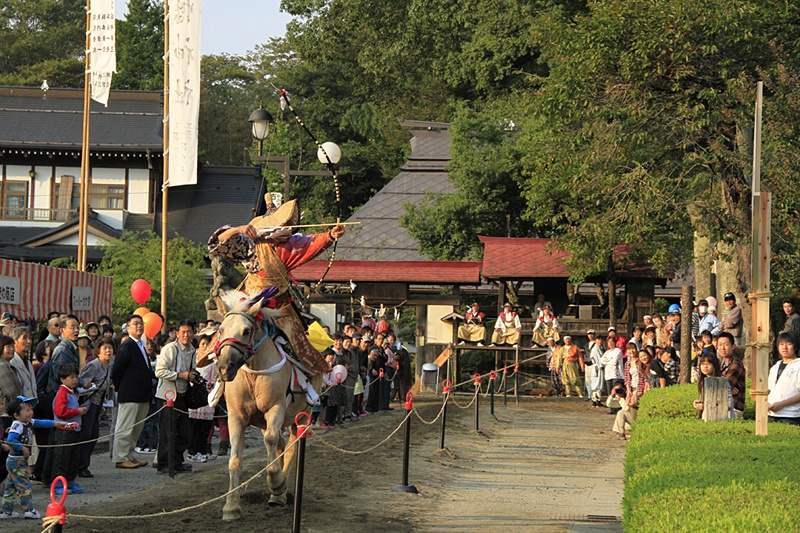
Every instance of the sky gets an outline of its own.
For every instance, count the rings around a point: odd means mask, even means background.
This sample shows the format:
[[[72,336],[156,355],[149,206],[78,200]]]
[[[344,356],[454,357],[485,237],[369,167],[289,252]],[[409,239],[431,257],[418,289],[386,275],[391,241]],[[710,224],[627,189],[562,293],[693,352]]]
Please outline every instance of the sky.
[[[203,0],[202,5],[201,50],[203,54],[225,54],[244,55],[256,45],[267,42],[270,37],[284,36],[286,24],[292,19],[288,14],[280,12],[280,0]],[[118,0],[115,4],[117,19],[123,18],[127,12],[127,0]]]

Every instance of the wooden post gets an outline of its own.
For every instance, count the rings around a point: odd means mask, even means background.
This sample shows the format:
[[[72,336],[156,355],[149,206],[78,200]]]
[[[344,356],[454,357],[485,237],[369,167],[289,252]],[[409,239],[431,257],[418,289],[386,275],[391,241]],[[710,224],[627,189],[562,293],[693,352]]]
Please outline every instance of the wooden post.
[[[77,264],[79,271],[86,271],[86,251],[87,243],[86,226],[88,205],[87,177],[89,168],[90,140],[89,136],[90,114],[91,76],[90,72],[91,20],[91,1],[87,0],[87,8],[85,50],[85,70],[84,103],[82,142],[80,188],[79,213],[79,238]]]
[[[716,422],[728,420],[730,412],[729,399],[730,383],[728,379],[723,377],[717,377],[713,378],[705,378],[703,382],[703,403],[704,407],[702,417],[705,422]]]
[[[771,247],[771,197],[769,192],[762,192],[760,185],[761,135],[761,123],[763,92],[763,82],[758,82],[755,115],[752,192],[752,254],[751,258],[752,266],[751,290],[749,297],[752,308],[751,332],[749,336],[750,342],[752,368],[751,395],[756,405],[756,435],[763,436],[768,435],[768,406],[769,338],[770,259]]]
[[[169,12],[168,1],[164,1],[164,37],[165,41],[164,66],[164,91],[163,154],[162,213],[162,246],[161,269],[161,314],[163,319],[162,332],[167,332],[167,253],[168,231],[167,221],[168,207],[169,154],[169,59],[170,55],[169,42]]]
[[[680,366],[680,383],[690,383],[691,377],[692,328],[693,294],[693,286],[687,285],[683,285],[681,303],[682,307],[681,316],[681,352],[680,357],[681,361]]]

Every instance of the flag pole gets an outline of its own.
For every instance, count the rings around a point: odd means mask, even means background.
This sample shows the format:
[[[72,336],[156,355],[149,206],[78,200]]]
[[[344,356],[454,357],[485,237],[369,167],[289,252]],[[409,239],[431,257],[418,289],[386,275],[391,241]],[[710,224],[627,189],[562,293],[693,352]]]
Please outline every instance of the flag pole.
[[[86,271],[86,257],[87,237],[86,233],[87,207],[87,177],[89,169],[89,159],[90,148],[89,141],[91,78],[90,70],[91,22],[91,0],[87,0],[86,8],[87,12],[86,18],[85,57],[85,77],[82,143],[80,189],[79,212],[79,238],[77,264],[79,271]]]
[[[168,203],[169,161],[169,38],[169,0],[164,0],[164,7],[164,90],[164,108],[163,141],[164,150],[163,155],[162,213],[162,246],[161,269],[161,314],[163,318],[162,333],[167,331],[167,250],[168,232],[167,225]]]

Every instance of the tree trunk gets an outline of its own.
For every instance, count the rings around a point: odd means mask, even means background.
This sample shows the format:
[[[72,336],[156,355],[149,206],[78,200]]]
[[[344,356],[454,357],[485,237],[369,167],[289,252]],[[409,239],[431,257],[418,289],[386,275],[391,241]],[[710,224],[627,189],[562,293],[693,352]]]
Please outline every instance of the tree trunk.
[[[608,299],[609,321],[609,325],[615,328],[617,327],[617,308],[616,293],[617,285],[615,280],[609,278],[608,283]]]
[[[693,248],[694,260],[694,286],[696,289],[697,300],[703,299],[711,294],[711,242],[708,234],[707,221],[703,217],[700,211],[695,204],[690,204],[687,209],[691,221],[694,228]]]

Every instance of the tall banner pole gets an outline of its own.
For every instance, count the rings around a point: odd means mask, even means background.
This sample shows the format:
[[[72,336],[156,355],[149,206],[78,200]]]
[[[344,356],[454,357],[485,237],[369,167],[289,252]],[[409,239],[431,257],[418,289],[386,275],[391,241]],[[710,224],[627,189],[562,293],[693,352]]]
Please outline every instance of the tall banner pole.
[[[90,104],[91,84],[90,64],[91,28],[91,0],[87,0],[86,11],[85,64],[84,104],[83,119],[81,166],[79,212],[79,238],[77,264],[79,271],[86,271],[86,251],[87,239],[85,222],[87,217],[87,178],[89,163],[89,149]]]
[[[168,233],[167,226],[168,204],[169,164],[169,104],[170,96],[169,89],[170,63],[169,0],[164,1],[164,40],[165,44],[164,61],[164,105],[163,138],[164,147],[163,152],[162,214],[162,246],[161,269],[161,314],[163,318],[162,332],[166,332],[167,324],[167,253]]]
[[[770,344],[769,339],[770,265],[771,237],[771,194],[766,191],[762,192],[760,182],[761,137],[762,127],[763,82],[758,82],[755,116],[752,187],[752,270],[751,291],[749,295],[752,307],[752,314],[750,338],[752,369],[751,395],[756,405],[756,435],[768,436],[768,381]]]

